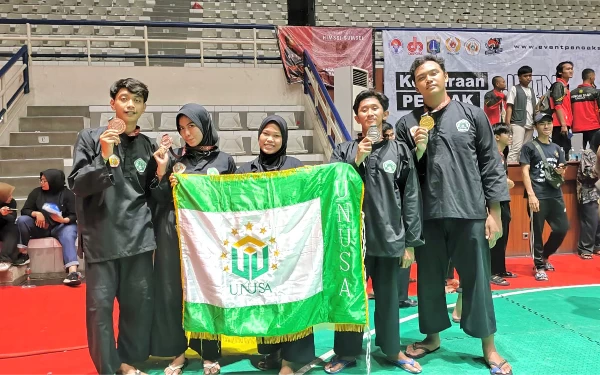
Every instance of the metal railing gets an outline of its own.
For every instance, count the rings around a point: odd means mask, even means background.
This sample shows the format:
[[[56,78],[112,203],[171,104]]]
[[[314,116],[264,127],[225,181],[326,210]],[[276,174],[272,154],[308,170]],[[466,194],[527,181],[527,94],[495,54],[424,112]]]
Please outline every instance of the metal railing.
[[[325,134],[332,148],[337,144],[352,140],[351,136],[344,125],[338,112],[312,60],[308,51],[304,50],[303,58],[304,66],[304,75],[303,79],[304,91],[310,98]]]
[[[18,98],[21,93],[27,94],[30,92],[29,81],[29,60],[28,47],[24,44],[8,61],[0,70],[0,102],[1,104],[0,115],[1,120]],[[7,74],[11,69],[19,60],[22,60],[22,64],[14,74],[9,78]],[[9,90],[16,81],[21,77],[21,72],[23,81],[16,90],[17,91],[11,93]]]
[[[273,38],[258,38],[258,30],[274,30],[275,26],[271,25],[243,24],[209,24],[193,22],[140,22],[118,21],[86,21],[56,20],[0,19],[0,24],[26,24],[26,35],[3,36],[2,40],[13,40],[25,42],[29,47],[30,58],[72,58],[87,59],[88,65],[92,65],[92,59],[99,58],[144,59],[146,67],[150,65],[150,59],[197,60],[203,67],[206,60],[252,60],[255,68],[259,61],[280,61],[280,57],[259,56],[259,50],[258,45],[277,45],[277,40]],[[61,37],[55,36],[40,36],[32,35],[31,25],[100,26],[143,27],[143,36],[124,36],[120,37],[110,36],[84,36],[66,35]],[[214,29],[228,29],[253,30],[252,39],[238,38],[234,39],[218,38],[185,38],[178,39],[150,38],[147,31],[151,27]],[[47,53],[33,52],[32,41],[86,42],[86,47],[57,47],[66,49],[79,48],[84,48],[86,53]],[[92,42],[123,42],[144,44],[143,53],[112,54],[108,53],[93,53],[92,50],[99,49],[118,49],[114,47],[92,47]],[[252,50],[241,50],[251,52],[252,56],[236,55],[205,55],[205,44],[249,44],[253,46]],[[183,44],[200,47],[200,54],[150,54],[149,47],[152,43],[173,44]],[[0,56],[8,56],[1,52]]]

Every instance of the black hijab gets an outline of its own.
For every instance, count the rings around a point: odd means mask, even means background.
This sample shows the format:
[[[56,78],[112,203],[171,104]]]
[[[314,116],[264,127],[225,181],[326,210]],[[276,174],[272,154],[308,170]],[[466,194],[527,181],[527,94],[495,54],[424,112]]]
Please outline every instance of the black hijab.
[[[282,142],[281,147],[275,154],[266,154],[261,150],[257,161],[258,167],[262,171],[268,171],[279,170],[286,160],[286,154],[288,135],[287,122],[281,117],[276,115],[272,115],[265,118],[262,122],[258,132],[258,136],[259,138],[266,126],[272,123],[276,124],[279,128],[282,136]]]
[[[42,190],[45,194],[52,196],[57,195],[63,191],[66,187],[65,182],[65,175],[63,171],[58,169],[48,169],[40,173],[40,179],[43,175],[48,182],[49,188],[50,189],[46,191]]]
[[[202,141],[196,147],[192,147],[186,144],[186,149],[188,150],[209,151],[216,146],[219,139],[218,132],[212,121],[208,112],[204,107],[198,104],[191,103],[183,106],[178,113],[176,117],[176,124],[178,133],[180,129],[179,120],[182,115],[187,116],[200,130],[203,136]]]

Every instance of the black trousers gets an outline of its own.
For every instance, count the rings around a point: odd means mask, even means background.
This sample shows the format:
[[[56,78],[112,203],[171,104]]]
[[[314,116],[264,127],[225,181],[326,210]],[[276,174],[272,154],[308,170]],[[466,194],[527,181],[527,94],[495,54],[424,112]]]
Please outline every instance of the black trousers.
[[[273,354],[280,350],[282,359],[290,362],[307,363],[311,361],[315,358],[315,352],[314,335],[311,334],[303,338],[294,341],[275,344],[258,344],[257,346],[259,354]]]
[[[210,340],[194,339],[190,339],[189,343],[189,347],[198,353],[203,359],[208,361],[215,362],[219,360],[221,356],[221,342],[218,340]]]
[[[372,280],[373,289],[376,297],[375,301],[374,320],[376,332],[376,338],[375,343],[381,348],[382,352],[389,356],[396,356],[400,351],[399,312],[398,287],[398,282],[389,282],[393,280],[398,280],[399,264],[400,258],[376,257],[367,255],[365,261],[365,266]],[[339,356],[358,356],[362,349],[363,333],[351,332],[335,332],[334,341],[334,352]]]
[[[591,149],[591,142],[593,137],[598,131],[598,129],[594,129],[596,130],[591,130],[582,132],[583,137],[583,141],[582,145],[583,149],[586,149],[588,144],[589,145]]]
[[[153,269],[152,252],[146,252],[141,254],[109,261],[94,263],[86,263],[86,320],[88,344],[91,358],[99,374],[114,374],[123,363],[130,364],[146,360],[149,356],[150,342],[150,330],[152,321],[153,295],[152,275]],[[119,303],[118,341],[116,346],[113,326],[113,310],[115,297]]]
[[[444,219],[425,220],[423,231],[426,245],[415,249],[418,274],[418,306],[420,331],[425,334],[433,334],[441,332],[451,326],[447,310],[444,285],[448,270],[449,259],[451,259],[459,275],[463,296],[463,310],[461,320],[461,328],[469,335],[479,338],[484,338],[496,332],[496,323],[490,285],[490,250],[485,235],[485,220]]]
[[[397,280],[398,298],[399,302],[405,301],[409,299],[408,292],[410,277],[410,268],[405,268],[399,267]]]
[[[569,223],[567,218],[565,205],[562,196],[557,198],[539,199],[539,211],[534,213],[531,223],[533,234],[533,248],[532,253],[536,269],[544,269],[544,260],[547,259],[556,252],[563,241],[569,228]],[[544,245],[543,240],[543,231],[545,222],[547,221],[552,231],[548,239]]]
[[[501,238],[497,240],[496,244],[491,250],[491,275],[497,275],[506,272],[506,251],[509,235],[509,226],[511,219],[510,206],[510,202],[501,202],[501,210],[502,230],[503,234]]]
[[[565,159],[569,161],[569,152],[572,146],[571,144],[571,140],[567,135],[563,135],[561,132],[561,127],[559,126],[555,126],[553,127],[552,138],[552,142],[556,144],[564,150]]]
[[[151,337],[151,355],[165,357],[178,356],[186,351],[189,344],[182,325],[182,315],[183,297],[179,243],[175,225],[174,210],[165,211],[162,216],[156,215],[154,219],[156,231],[157,248],[155,253],[154,266],[155,303]]]
[[[2,243],[2,247],[0,251],[0,263],[5,262],[11,263],[17,260],[19,252],[17,248],[17,245],[19,241],[19,233],[18,228],[14,222],[6,222],[2,220],[0,223],[0,240]]]
[[[598,201],[593,201],[583,204],[579,204],[580,235],[578,245],[578,254],[592,254],[595,249],[600,249],[600,222],[598,212]]]

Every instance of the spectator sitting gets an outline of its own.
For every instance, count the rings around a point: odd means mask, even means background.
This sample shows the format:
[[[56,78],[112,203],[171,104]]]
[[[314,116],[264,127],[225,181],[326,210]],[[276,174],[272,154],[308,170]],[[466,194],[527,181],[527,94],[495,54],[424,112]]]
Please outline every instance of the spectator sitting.
[[[18,246],[22,252],[20,256],[24,264],[30,260],[26,252],[30,239],[48,237],[54,237],[61,243],[63,254],[63,259],[68,276],[63,280],[64,284],[72,286],[81,284],[81,275],[77,270],[79,265],[76,248],[77,231],[75,209],[75,196],[65,185],[65,176],[63,171],[55,169],[49,169],[40,173],[40,187],[33,190],[29,195],[21,211],[21,215],[17,220],[17,224],[20,235],[20,242]],[[50,213],[45,204],[56,205],[58,212]]]
[[[0,241],[2,241],[2,249],[0,249],[0,272],[4,272],[8,270],[13,262],[16,262],[18,253],[17,246],[19,235],[15,222],[16,218],[16,202],[13,198],[13,194],[15,187],[5,183],[0,183]]]

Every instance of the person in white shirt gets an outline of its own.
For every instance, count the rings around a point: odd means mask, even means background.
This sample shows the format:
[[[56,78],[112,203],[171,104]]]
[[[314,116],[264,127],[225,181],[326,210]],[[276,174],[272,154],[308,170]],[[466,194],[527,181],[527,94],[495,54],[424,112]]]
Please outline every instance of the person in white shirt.
[[[532,140],[534,129],[534,110],[536,106],[536,98],[533,89],[529,87],[532,80],[532,68],[528,66],[522,66],[518,71],[519,84],[512,86],[508,94],[505,120],[505,124],[510,126],[512,131],[513,137],[512,144],[509,148],[508,158],[508,163],[518,163],[522,146],[526,143]]]

